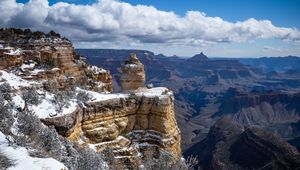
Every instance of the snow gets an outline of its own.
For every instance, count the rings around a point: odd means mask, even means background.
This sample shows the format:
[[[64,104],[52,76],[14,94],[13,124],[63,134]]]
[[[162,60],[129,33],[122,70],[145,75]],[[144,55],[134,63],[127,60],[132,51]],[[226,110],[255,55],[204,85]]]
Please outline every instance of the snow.
[[[92,71],[96,74],[102,73],[106,73],[107,71],[107,70],[100,68],[96,66],[91,66],[87,68]]]
[[[129,97],[129,94],[123,93],[102,93],[86,90],[82,90],[84,89],[77,88],[78,91],[84,91],[91,95],[92,97],[92,99],[90,101],[96,102],[94,101],[103,101],[111,99],[114,99],[125,98]]]
[[[171,91],[164,87],[157,87],[148,89],[144,88],[139,90],[138,89],[136,95],[140,96],[153,97],[166,95],[169,96],[173,95],[172,91]]]
[[[47,70],[43,69],[35,69],[31,71],[32,75],[36,75],[41,72],[45,72]]]
[[[43,69],[35,68],[35,67],[37,63],[33,61],[30,60],[29,62],[31,63],[22,64],[22,66],[20,68],[22,72],[27,71],[31,71],[29,72],[33,75],[36,75],[41,72],[45,72],[47,70]]]
[[[57,68],[53,68],[50,70],[55,71],[59,71],[61,69]]]
[[[37,105],[30,105],[28,106],[29,110],[33,111],[39,118],[45,118],[55,116],[60,116],[65,115],[71,113],[75,111],[77,107],[77,104],[74,98],[69,101],[69,106],[63,108],[61,113],[59,113],[56,111],[56,107],[54,103],[53,102],[54,99],[53,98],[54,95],[47,92],[46,91],[44,99],[42,99],[41,103]]]
[[[21,96],[19,95],[15,95],[17,96],[12,97],[12,102],[14,103],[14,107],[17,108],[22,108],[22,110],[25,106],[25,103]]]
[[[97,151],[96,147],[97,148],[99,146],[108,145],[114,143],[119,143],[119,141],[126,140],[124,141],[129,141],[128,139],[122,136],[118,136],[117,138],[111,141],[108,141],[95,144],[90,144],[90,143],[88,144],[89,148],[95,151]]]
[[[142,64],[137,64],[139,65],[135,64],[126,64],[125,67],[130,68],[137,68],[142,66]]]
[[[40,118],[45,118],[56,113],[55,106],[52,101],[53,100],[53,96],[48,94],[48,93],[46,94],[44,99],[42,99],[41,103],[38,105],[30,105],[28,106],[29,110],[31,110]]]
[[[23,147],[11,147],[6,139],[6,137],[1,131],[0,133],[0,149],[6,157],[14,161],[15,165],[7,169],[10,170],[23,170],[27,169],[34,170],[43,170],[41,169],[54,170],[67,169],[63,164],[56,160],[52,158],[35,158],[30,156],[27,149]]]
[[[102,93],[86,90],[82,90],[84,89],[77,88],[78,91],[84,91],[91,95],[93,99],[89,100],[93,102],[99,101],[103,101],[113,99],[127,98],[131,95],[128,93]],[[158,87],[156,88],[150,88],[152,89],[143,88],[136,91],[135,94],[138,96],[155,97],[159,97],[170,96],[174,94],[166,88],[164,87]]]
[[[10,52],[4,54],[13,55],[20,55],[22,51],[22,50],[18,48],[18,49],[15,50],[11,49],[10,48]]]
[[[8,84],[9,82],[10,86],[17,88],[20,86],[26,87],[30,86],[30,82],[22,79],[21,77],[14,75],[16,74],[10,73],[5,72],[7,71],[0,70],[0,73],[2,73],[2,76],[0,76],[1,77],[7,81]]]
[[[23,65],[19,68],[23,71],[25,71],[27,69],[32,69],[30,70],[34,69],[35,65],[35,63],[31,63],[27,64],[21,64]]]

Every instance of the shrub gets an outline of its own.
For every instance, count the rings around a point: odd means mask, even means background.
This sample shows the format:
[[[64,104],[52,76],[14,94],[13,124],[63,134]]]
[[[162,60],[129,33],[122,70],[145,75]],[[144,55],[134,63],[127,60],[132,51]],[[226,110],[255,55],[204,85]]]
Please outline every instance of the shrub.
[[[55,81],[51,79],[46,80],[48,81],[43,82],[43,88],[48,91],[50,92],[54,92],[58,87],[58,83]]]
[[[54,100],[52,101],[55,105],[56,107],[56,111],[60,113],[64,107],[69,107],[69,101],[71,97],[73,94],[73,92],[69,91],[71,92],[63,91],[57,91],[55,92],[54,93]]]
[[[0,151],[0,170],[3,170],[8,168],[12,166],[13,166],[13,161],[9,159]]]
[[[11,100],[11,94],[9,94],[13,91],[12,90],[11,86],[7,83],[6,82],[0,85],[0,92],[6,100]]]
[[[91,95],[88,93],[84,91],[79,91],[77,95],[76,96],[77,102],[80,103],[80,102],[85,103],[91,99]]]
[[[12,125],[14,121],[12,113],[12,108],[10,104],[10,103],[7,102],[2,94],[0,94],[0,119],[1,117],[0,122],[0,130],[3,131],[9,131],[9,130]]]
[[[40,97],[35,88],[28,88],[27,90],[23,91],[22,96],[22,97],[26,104],[29,104],[36,105],[40,104],[41,100],[40,102]]]
[[[114,170],[121,169],[120,166],[115,158],[115,156],[112,149],[109,147],[105,148],[101,153],[103,154],[105,162],[108,164],[109,168],[109,169]]]
[[[79,151],[79,152],[78,169],[93,170],[99,170],[108,169],[106,168],[105,167],[105,163],[102,158],[102,155],[90,149],[86,148],[82,149],[77,150]]]
[[[51,157],[61,162],[71,170],[84,169],[91,170],[104,169],[108,169],[104,167],[105,163],[102,158],[102,155],[94,152],[94,151],[86,148],[82,148],[74,144],[58,134],[53,126],[49,127],[43,125],[37,116],[32,113],[33,112],[20,112],[17,119],[19,132],[24,133],[22,134],[26,135],[26,140],[22,140],[23,144],[21,145],[28,145],[36,151],[31,153],[31,155],[41,156],[47,157]],[[23,139],[21,136],[18,142]]]
[[[18,131],[27,136],[33,136],[38,134],[38,131],[42,129],[43,128],[41,123],[40,122],[39,118],[31,111],[25,111],[18,113],[17,120],[17,126],[19,130]]]
[[[143,154],[144,155],[142,163],[145,169],[156,170],[156,169],[173,170],[173,169],[180,170],[188,170],[189,168],[186,163],[185,161],[180,159],[175,162],[173,160],[173,155],[168,152],[163,151],[159,151],[159,157],[157,158],[154,157],[156,151],[150,150],[145,150]]]

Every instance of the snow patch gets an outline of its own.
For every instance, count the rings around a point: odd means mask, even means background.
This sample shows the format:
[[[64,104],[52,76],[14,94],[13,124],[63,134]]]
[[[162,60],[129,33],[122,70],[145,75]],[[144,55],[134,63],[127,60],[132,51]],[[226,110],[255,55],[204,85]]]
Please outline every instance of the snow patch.
[[[56,116],[60,116],[65,115],[71,113],[75,111],[77,107],[77,104],[74,98],[69,101],[69,103],[68,107],[65,106],[62,110],[61,114],[56,111],[56,106],[53,102],[54,98],[54,95],[50,93],[46,92],[45,95],[45,96],[42,100],[41,98],[41,103],[37,105],[30,105],[28,106],[29,110],[33,111],[39,118],[44,118]]]
[[[110,99],[114,99],[125,98],[129,97],[129,94],[123,93],[101,93],[93,91],[85,90],[78,88],[77,87],[77,91],[84,91],[90,95],[92,96],[91,102],[102,101],[108,100]]]
[[[9,49],[11,50],[7,53],[3,53],[5,54],[10,55],[20,55],[22,52],[22,50],[18,48],[19,49],[13,50],[15,49]]]
[[[156,87],[154,88],[148,88],[150,89],[144,88],[140,89],[136,91],[136,95],[140,96],[153,97],[157,97],[155,96],[162,97],[164,95],[171,96],[173,95],[172,91],[171,91],[168,89],[164,87]]]
[[[8,84],[9,82],[10,86],[17,88],[21,86],[26,87],[30,86],[30,82],[22,79],[21,77],[17,76],[16,75],[12,73],[8,73],[5,71],[0,70],[0,72],[1,74],[2,72],[2,76],[0,73],[0,76],[2,78],[6,80]]]
[[[1,132],[0,133],[0,149],[3,153],[5,156],[14,161],[15,165],[7,169],[10,170],[23,170],[27,169],[34,170],[43,170],[41,169],[54,170],[67,169],[62,163],[52,158],[35,158],[30,156],[27,149],[23,147],[14,147],[10,146],[8,141],[7,140],[5,135]]]
[[[90,66],[87,68],[93,72],[93,73],[97,74],[101,73],[105,73],[108,71],[102,68],[100,68],[96,66]]]
[[[19,95],[15,95],[17,96],[12,97],[12,102],[14,103],[14,107],[17,109],[18,108],[22,108],[22,110],[25,106],[25,103],[21,96]]]
[[[137,68],[142,67],[142,64],[126,64],[125,67],[130,68]]]
[[[21,64],[23,65],[19,68],[23,71],[25,71],[29,69],[33,70],[36,64],[37,63],[31,62],[33,63],[25,64]]]

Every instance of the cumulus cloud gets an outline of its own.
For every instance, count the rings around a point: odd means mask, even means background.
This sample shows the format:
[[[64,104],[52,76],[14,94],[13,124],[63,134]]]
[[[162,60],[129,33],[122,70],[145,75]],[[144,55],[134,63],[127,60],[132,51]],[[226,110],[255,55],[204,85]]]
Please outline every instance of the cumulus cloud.
[[[219,43],[244,42],[260,39],[275,39],[286,40],[296,42],[300,42],[300,32],[295,28],[276,27],[268,20],[257,20],[253,18],[244,21],[236,22],[228,22],[219,17],[211,17],[199,11],[189,11],[183,16],[176,15],[174,12],[168,12],[157,10],[154,6],[136,5],[136,6],[116,0],[101,0],[89,5],[82,5],[60,2],[50,6],[48,4],[48,0],[31,0],[25,4],[18,3],[14,0],[1,0],[0,5],[0,26],[3,27],[15,26],[23,28],[28,27],[35,29],[41,29],[45,31],[52,29],[60,32],[71,39],[78,42],[93,42],[102,41],[119,42],[121,41],[136,44],[150,43],[160,44],[158,43],[181,44],[194,46]]]

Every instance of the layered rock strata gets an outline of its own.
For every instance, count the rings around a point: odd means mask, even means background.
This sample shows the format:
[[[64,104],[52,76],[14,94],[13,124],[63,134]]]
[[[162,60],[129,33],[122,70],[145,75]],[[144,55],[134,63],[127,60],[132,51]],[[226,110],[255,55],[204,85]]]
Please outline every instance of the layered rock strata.
[[[42,103],[37,106],[28,106],[41,120],[45,124],[49,126],[54,126],[57,132],[84,147],[89,147],[100,153],[107,148],[111,148],[116,159],[130,168],[138,164],[146,151],[150,151],[152,156],[158,158],[162,152],[167,152],[171,154],[174,161],[178,160],[181,156],[180,141],[180,131],[175,120],[174,107],[174,100],[173,93],[166,88],[161,87],[157,88],[144,88],[145,77],[144,66],[133,53],[121,68],[122,72],[121,79],[123,93],[108,93],[112,91],[112,83],[109,71],[87,64],[84,59],[76,54],[70,41],[55,34],[34,33],[34,37],[24,35],[25,31],[19,30],[6,30],[0,29],[0,39],[4,40],[0,49],[0,69],[4,69],[5,78],[7,79],[10,74],[20,79],[19,83],[25,82],[38,84],[39,95],[44,95],[42,98]],[[57,114],[57,103],[51,100],[56,100],[51,91],[56,91],[63,90],[67,91],[73,88],[76,95],[80,92],[91,95],[91,99],[88,99],[84,102],[78,100],[77,96],[69,100],[70,108],[63,108],[61,113]],[[11,32],[17,31],[19,34],[11,34]],[[45,114],[46,110],[50,110],[49,114]],[[85,88],[80,88],[83,84]],[[22,97],[15,96],[17,99]]]
[[[131,91],[137,89],[141,87],[144,87],[145,81],[145,75],[144,66],[139,60],[136,56],[136,54],[131,53],[129,59],[125,61],[121,68],[121,85],[122,91]]]
[[[8,34],[11,36],[5,36],[9,30],[0,30],[0,39],[3,39],[0,51],[0,68],[6,70],[16,70],[17,74],[28,80],[47,80],[51,81],[59,88],[64,88],[71,85],[69,83],[88,86],[92,90],[100,92],[106,91],[111,92],[112,90],[112,79],[109,71],[87,64],[81,56],[77,55],[71,42],[65,38],[61,38],[55,34],[55,36],[41,33],[38,37],[27,37],[21,33],[19,34]]]
[[[129,161],[139,157],[139,153],[149,149],[155,152],[160,151],[167,151],[173,155],[174,160],[179,159],[181,155],[180,142],[180,131],[175,120],[174,109],[174,101],[173,94],[165,88],[155,88],[151,89],[142,89],[134,95],[124,94],[117,94],[118,97],[106,100],[95,101],[86,103],[84,107],[64,116],[52,118],[48,118],[41,120],[48,125],[54,125],[58,132],[72,140],[84,145],[88,146],[100,152],[109,147],[112,149],[117,159]]]
[[[66,115],[58,117],[42,119],[43,122],[48,125],[54,125],[59,133],[68,138],[81,144],[81,145],[90,147],[96,151],[101,152],[107,148],[112,149],[116,159],[122,162],[130,162],[131,165],[136,163],[141,157],[145,151],[150,151],[153,157],[158,157],[162,151],[171,153],[174,161],[179,159],[181,155],[180,140],[180,131],[175,120],[174,107],[174,100],[173,93],[166,88],[161,87],[155,88],[143,88],[145,79],[143,64],[139,61],[135,55],[131,55],[122,67],[122,72],[121,79],[124,92],[115,94],[98,94],[100,98],[87,102],[75,111]]]

